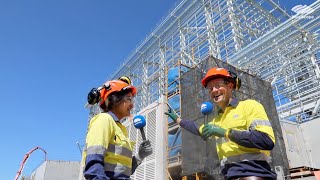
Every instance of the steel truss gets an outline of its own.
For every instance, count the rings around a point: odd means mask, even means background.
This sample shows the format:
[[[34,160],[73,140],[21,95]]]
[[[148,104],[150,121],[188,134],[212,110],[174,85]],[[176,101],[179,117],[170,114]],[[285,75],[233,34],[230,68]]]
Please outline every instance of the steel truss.
[[[170,13],[138,47],[132,52],[120,68],[112,75],[111,79],[126,75],[132,78],[133,83],[139,90],[135,100],[135,111],[137,112],[158,99],[163,94],[167,93],[166,69],[174,67],[179,64],[189,67],[193,67],[210,55],[226,61],[240,68],[260,76],[266,80],[272,82],[274,89],[274,98],[280,118],[300,122],[318,117],[319,113],[318,109],[320,105],[319,77],[319,26],[320,0],[310,5],[311,11],[298,14],[291,17],[272,0],[181,0]],[[95,112],[96,108],[92,107],[90,112]]]

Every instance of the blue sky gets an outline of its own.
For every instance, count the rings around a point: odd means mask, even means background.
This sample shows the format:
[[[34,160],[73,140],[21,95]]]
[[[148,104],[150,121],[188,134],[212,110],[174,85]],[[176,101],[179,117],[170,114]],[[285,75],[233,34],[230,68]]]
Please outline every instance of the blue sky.
[[[86,132],[88,112],[84,107],[88,91],[104,82],[114,72],[130,53],[134,50],[169,11],[177,1],[171,0],[138,0],[116,1],[98,0],[94,1],[74,0],[30,0],[26,1],[18,0],[12,0],[8,1],[0,0],[0,96],[2,101],[0,110],[1,118],[1,126],[0,135],[1,139],[0,158],[3,162],[0,166],[0,180],[12,179],[15,175],[26,152],[38,145],[46,150],[50,160],[62,160],[79,161],[81,156],[76,141],[82,142]],[[23,174],[30,174],[43,160],[43,154],[40,150],[32,154],[27,163]],[[314,0],[284,0],[280,3],[288,9],[297,4],[311,4]]]

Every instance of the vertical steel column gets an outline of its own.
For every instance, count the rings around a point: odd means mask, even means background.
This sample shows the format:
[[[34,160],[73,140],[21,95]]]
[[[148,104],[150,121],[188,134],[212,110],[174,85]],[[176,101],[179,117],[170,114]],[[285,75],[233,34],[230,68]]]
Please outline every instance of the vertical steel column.
[[[315,54],[312,54],[310,58],[313,66],[314,67],[315,75],[316,73],[316,78],[319,82],[320,80],[320,73],[319,66],[316,61],[316,57]]]
[[[148,84],[148,63],[144,58],[143,56],[143,67],[142,72],[143,70],[142,79],[142,100],[141,98],[142,102],[141,101],[142,105],[142,108],[147,106],[149,103],[149,98],[150,100],[148,88],[149,87]]]
[[[192,67],[194,65],[192,57],[187,53],[187,49],[186,36],[184,35],[188,34],[188,28],[183,28],[181,29],[180,30],[180,42],[181,58],[181,63],[190,67]]]
[[[215,32],[215,27],[213,26],[213,22],[212,13],[213,13],[212,9],[212,5],[210,4],[205,4],[205,9],[204,7],[206,20],[206,25],[208,36],[209,51],[209,55],[211,55],[216,58],[221,59],[219,44],[218,40],[217,39],[218,36],[216,30]],[[205,0],[204,0],[204,4],[205,2]],[[211,2],[210,0],[209,2]]]
[[[187,64],[187,61],[185,57],[186,53],[185,51],[186,49],[186,42],[185,42],[186,40],[184,32],[184,29],[180,27],[180,46],[181,52],[180,57],[181,55],[181,61],[183,64]]]
[[[229,19],[231,26],[233,35],[233,39],[235,43],[235,50],[238,51],[240,50],[243,44],[242,35],[238,27],[240,27],[238,23],[238,18],[236,17],[233,3],[233,0],[227,0],[227,7],[229,15]]]
[[[161,46],[161,43],[159,39],[159,45],[160,49],[159,53],[160,59],[160,75],[159,80],[160,84],[159,93],[161,95],[165,95],[166,93],[166,78],[165,67],[166,59],[165,55],[166,51],[166,47],[165,46]]]
[[[316,57],[315,54],[312,54],[311,59],[312,65],[313,65],[316,76],[315,78],[318,83],[319,85],[320,83],[320,73],[319,66],[316,61]],[[315,106],[312,111],[311,117],[315,117],[317,114],[319,110],[320,106],[320,99],[318,99]]]

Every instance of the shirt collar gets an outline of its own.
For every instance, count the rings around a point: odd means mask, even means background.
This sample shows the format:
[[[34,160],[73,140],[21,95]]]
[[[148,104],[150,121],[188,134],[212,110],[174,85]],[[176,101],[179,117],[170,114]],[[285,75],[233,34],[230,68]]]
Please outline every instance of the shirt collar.
[[[229,104],[230,106],[235,107],[239,104],[239,100],[237,98],[233,98],[231,102]]]
[[[112,112],[110,111],[106,112],[111,116],[113,117],[111,118],[113,118],[115,122],[120,122],[116,115]]]
[[[232,98],[231,102],[229,103],[227,107],[230,106],[235,107],[233,108],[237,107],[238,103],[239,105],[239,100],[236,98]],[[220,108],[219,107],[218,113],[223,113],[222,109]]]

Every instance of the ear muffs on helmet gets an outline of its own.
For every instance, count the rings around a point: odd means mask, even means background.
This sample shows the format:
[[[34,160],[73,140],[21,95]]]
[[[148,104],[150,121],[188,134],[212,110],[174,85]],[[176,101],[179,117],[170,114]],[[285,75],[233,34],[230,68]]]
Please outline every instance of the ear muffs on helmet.
[[[129,77],[125,76],[122,76],[118,79],[120,80],[127,83],[129,85],[131,85],[131,79]]]
[[[114,80],[108,81],[103,85],[97,88],[93,88],[88,94],[87,100],[90,105],[93,105],[100,102],[100,106],[101,105],[106,102],[107,105],[109,103],[107,102],[109,94],[120,91],[128,89],[131,89],[132,94],[135,95],[137,91],[137,89],[133,86],[131,84],[131,80],[127,76],[123,76],[118,79],[119,80]]]
[[[99,103],[100,97],[100,92],[96,89],[98,88],[92,88],[88,94],[87,99],[88,104],[92,105],[97,103],[98,101]]]
[[[108,83],[105,84],[97,88],[92,88],[90,92],[88,93],[87,100],[88,104],[93,105],[97,103],[101,100],[101,96],[100,92],[102,89],[106,89],[106,91],[110,90],[111,88],[110,84]]]
[[[235,90],[239,90],[241,86],[241,80],[237,75],[237,74],[229,70],[230,71],[228,71],[230,75],[234,82],[234,88]]]

